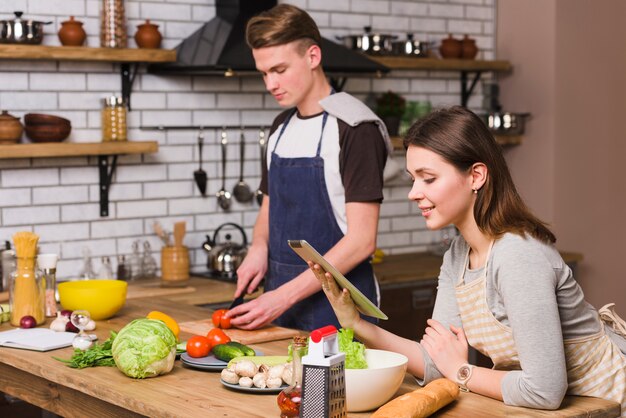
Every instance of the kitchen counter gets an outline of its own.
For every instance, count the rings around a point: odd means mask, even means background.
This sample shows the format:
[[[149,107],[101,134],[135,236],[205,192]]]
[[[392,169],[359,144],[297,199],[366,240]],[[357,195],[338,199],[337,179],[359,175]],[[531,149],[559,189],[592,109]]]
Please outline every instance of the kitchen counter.
[[[140,416],[161,417],[274,417],[279,415],[275,395],[255,395],[229,390],[219,383],[220,374],[186,368],[178,361],[170,374],[149,379],[136,380],[126,377],[115,368],[104,367],[81,369],[72,369],[51,357],[70,358],[73,349],[69,348],[44,353],[0,347],[0,391],[19,398],[65,417],[85,416],[92,417],[136,417]],[[464,418],[470,416],[492,417],[511,416],[538,417],[554,416],[565,417],[615,417],[619,415],[619,404],[594,398],[567,397],[559,411],[540,411],[506,406],[501,402],[471,393],[462,393],[459,399],[444,409],[439,416]],[[207,318],[207,310],[170,300],[166,296],[129,299],[120,313],[110,320],[98,322],[96,333],[101,341],[107,338],[110,330],[118,330],[129,321],[155,309],[167,312],[181,322]],[[288,340],[251,345],[269,355],[286,354]],[[397,395],[416,389],[416,385],[411,377],[407,376]],[[349,417],[370,417],[369,413],[350,413]],[[7,323],[0,325],[0,330],[11,329]],[[189,338],[189,334],[181,333],[181,339]]]

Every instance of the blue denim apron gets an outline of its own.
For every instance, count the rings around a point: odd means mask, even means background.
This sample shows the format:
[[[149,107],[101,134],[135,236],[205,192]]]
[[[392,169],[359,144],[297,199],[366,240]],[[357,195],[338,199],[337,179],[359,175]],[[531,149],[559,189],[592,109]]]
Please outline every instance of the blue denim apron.
[[[324,162],[320,154],[324,128],[329,115],[324,111],[322,122],[322,130],[315,157],[283,158],[277,155],[275,151],[288,123],[295,113],[296,109],[285,120],[273,149],[269,171],[269,195],[270,199],[269,222],[269,266],[264,289],[269,291],[277,288],[297,276],[309,267],[289,246],[287,241],[291,239],[303,239],[307,241],[322,254],[326,253],[344,236],[334,216],[324,177]],[[340,327],[331,306],[323,292],[320,291],[294,305],[274,321],[278,325],[306,330],[312,330],[330,324]],[[376,304],[377,300],[377,290],[372,267],[368,258],[357,266],[346,276],[362,293]],[[366,317],[370,322],[374,319]]]

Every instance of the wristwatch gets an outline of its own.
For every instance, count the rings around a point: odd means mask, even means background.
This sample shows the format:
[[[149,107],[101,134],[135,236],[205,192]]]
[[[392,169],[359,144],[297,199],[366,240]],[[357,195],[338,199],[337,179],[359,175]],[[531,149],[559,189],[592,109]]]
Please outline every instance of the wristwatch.
[[[459,386],[460,390],[464,392],[468,392],[471,391],[467,388],[467,384],[472,376],[473,370],[475,366],[465,363],[458,369],[456,376],[456,382]]]

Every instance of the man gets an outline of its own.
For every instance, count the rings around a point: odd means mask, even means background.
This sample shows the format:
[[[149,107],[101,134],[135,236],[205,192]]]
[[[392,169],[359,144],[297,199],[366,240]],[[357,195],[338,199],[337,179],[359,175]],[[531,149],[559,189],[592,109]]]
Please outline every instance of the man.
[[[247,28],[247,41],[252,50],[257,69],[261,72],[267,89],[282,107],[289,108],[276,118],[271,129],[268,144],[267,167],[262,171],[261,189],[265,194],[254,229],[252,242],[247,256],[237,271],[238,281],[235,296],[254,291],[266,274],[265,292],[254,300],[232,309],[229,313],[233,324],[244,329],[255,329],[272,321],[283,326],[309,330],[338,322],[314,275],[286,243],[290,239],[306,239],[375,304],[378,299],[378,289],[368,257],[375,251],[379,211],[382,200],[383,172],[389,147],[388,135],[381,121],[360,101],[344,93],[334,93],[322,69],[321,36],[315,23],[307,13],[291,5],[281,4],[249,20]]]

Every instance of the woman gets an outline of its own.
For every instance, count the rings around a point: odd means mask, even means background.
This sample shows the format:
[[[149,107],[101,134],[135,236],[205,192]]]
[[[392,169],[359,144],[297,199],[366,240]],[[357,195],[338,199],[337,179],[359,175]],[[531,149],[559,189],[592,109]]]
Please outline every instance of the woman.
[[[334,280],[317,265],[309,264],[320,281],[342,327],[354,329],[356,336],[369,347],[400,352],[409,358],[408,370],[423,384],[442,376],[457,382],[461,388],[503,401],[507,404],[542,409],[558,409],[565,394],[591,396],[618,401],[625,414],[626,368],[626,339],[601,322],[598,312],[584,300],[583,292],[553,245],[556,239],[546,225],[530,213],[518,194],[498,145],[481,120],[471,112],[459,106],[434,112],[417,122],[409,131],[405,139],[407,170],[414,183],[408,197],[416,202],[430,229],[440,229],[452,223],[460,232],[445,255],[439,278],[437,296],[433,316],[420,343],[399,337],[361,319],[347,291],[339,289]],[[493,369],[468,365],[468,344],[489,357],[494,363]]]

